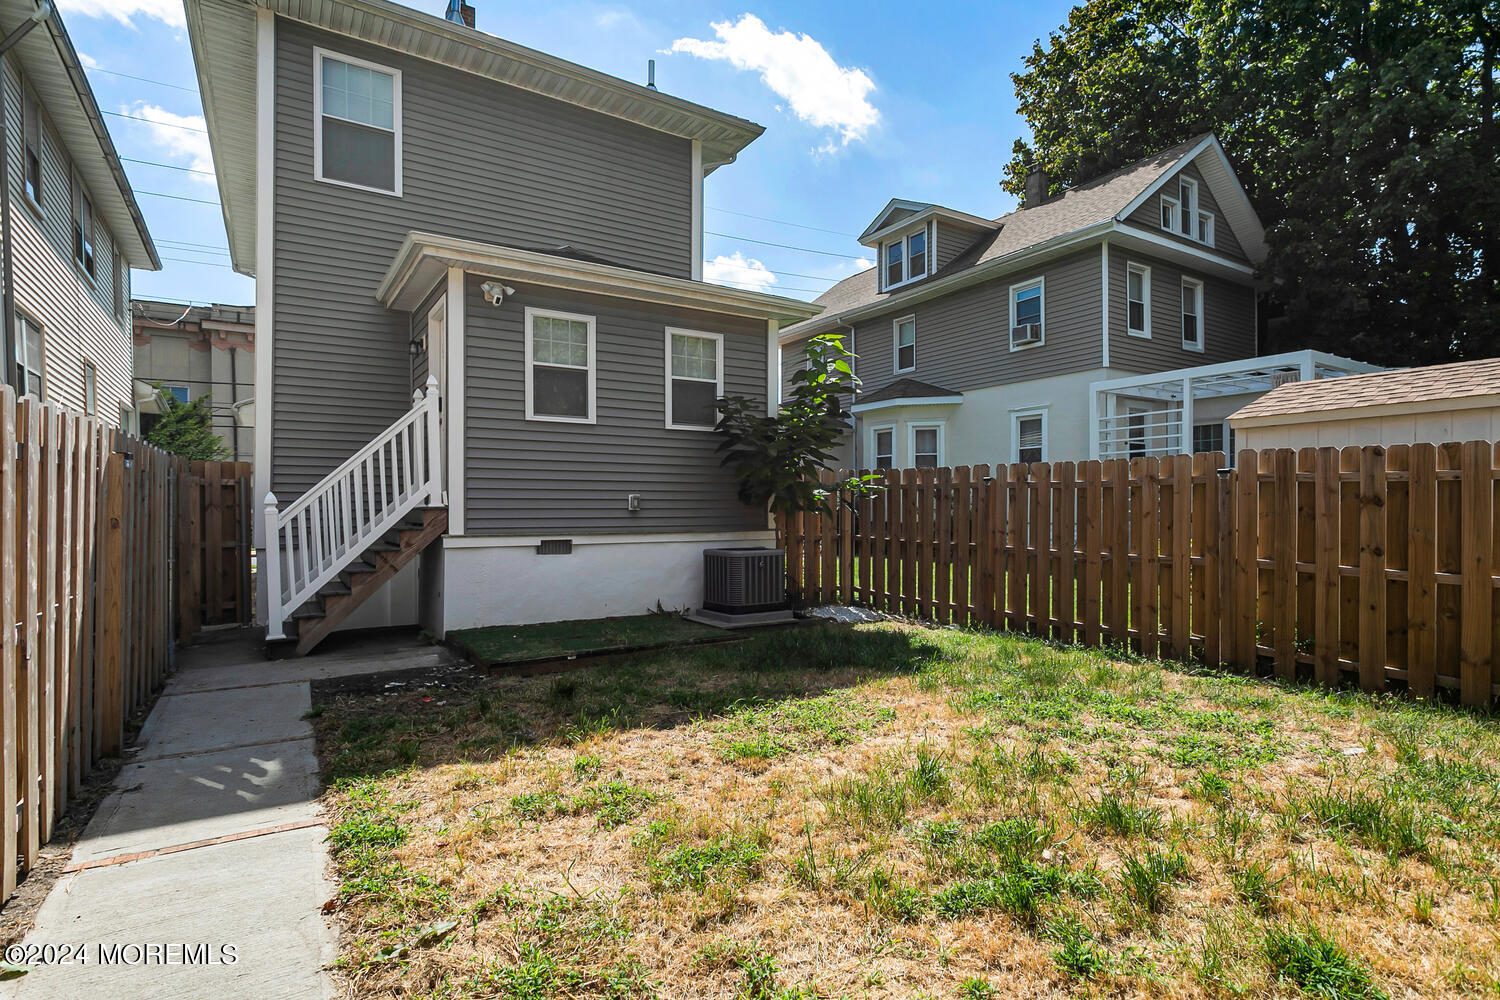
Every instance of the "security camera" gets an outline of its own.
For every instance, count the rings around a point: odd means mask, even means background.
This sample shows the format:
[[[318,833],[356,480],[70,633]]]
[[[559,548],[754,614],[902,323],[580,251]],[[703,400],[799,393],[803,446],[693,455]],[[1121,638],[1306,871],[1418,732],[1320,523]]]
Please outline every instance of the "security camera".
[[[501,306],[506,296],[515,294],[514,288],[507,286],[500,282],[491,281],[481,284],[481,291],[486,301],[493,306]]]

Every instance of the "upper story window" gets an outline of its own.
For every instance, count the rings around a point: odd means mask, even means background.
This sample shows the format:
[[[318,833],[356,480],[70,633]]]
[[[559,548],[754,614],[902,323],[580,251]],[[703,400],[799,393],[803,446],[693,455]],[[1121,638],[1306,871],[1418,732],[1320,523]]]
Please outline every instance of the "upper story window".
[[[877,427],[872,430],[872,446],[873,468],[880,469],[890,469],[894,467],[894,426]]]
[[[43,202],[41,156],[41,122],[38,104],[30,89],[22,86],[23,124],[24,192],[32,204],[40,210]]]
[[[44,388],[43,365],[43,332],[41,327],[29,317],[18,312],[16,316],[15,347],[17,373],[19,377],[18,395],[42,398]]]
[[[1203,351],[1203,283],[1195,279],[1182,278],[1182,345],[1186,350]]]
[[[1127,331],[1129,335],[1150,338],[1150,267],[1132,263],[1127,265]]]
[[[184,405],[189,403],[191,399],[190,387],[178,385],[163,385],[161,391],[163,396],[175,403]]]
[[[916,323],[914,315],[894,320],[895,357],[894,370],[898,373],[913,371],[916,366]]]
[[[129,293],[129,270],[117,248],[112,250],[112,270],[114,285],[114,304],[116,317],[123,323],[127,317]]]
[[[595,317],[528,308],[526,312],[525,375],[526,419],[587,423],[595,423]]]
[[[885,290],[925,277],[929,274],[930,250],[929,228],[924,226],[918,230],[884,243],[882,253],[884,286]]]
[[[1010,347],[1012,351],[1027,347],[1041,345],[1044,341],[1044,280],[1040,278],[1010,287]]]
[[[1198,183],[1191,178],[1179,176],[1175,186],[1170,186],[1170,193],[1163,193],[1161,197],[1161,229],[1213,246],[1215,214],[1202,208],[1199,201]]]
[[[77,177],[72,180],[72,236],[75,259],[91,279],[95,276],[94,222],[92,204]]]
[[[666,427],[677,429],[712,430],[718,421],[717,400],[723,395],[723,337],[717,334],[669,329],[666,333],[668,383],[666,403]]]
[[[400,196],[402,191],[401,145],[401,74],[397,70],[315,48],[314,113],[314,166],[316,179]]]

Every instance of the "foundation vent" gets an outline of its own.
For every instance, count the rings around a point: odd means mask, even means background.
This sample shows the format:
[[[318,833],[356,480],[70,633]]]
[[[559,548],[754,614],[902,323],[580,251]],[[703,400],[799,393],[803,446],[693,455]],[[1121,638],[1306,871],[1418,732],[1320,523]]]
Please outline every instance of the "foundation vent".
[[[786,607],[785,582],[785,555],[783,550],[762,548],[725,548],[704,550],[704,609],[729,614],[741,614],[779,610]]]
[[[572,539],[543,539],[536,547],[536,554],[541,555],[563,555],[572,554]]]

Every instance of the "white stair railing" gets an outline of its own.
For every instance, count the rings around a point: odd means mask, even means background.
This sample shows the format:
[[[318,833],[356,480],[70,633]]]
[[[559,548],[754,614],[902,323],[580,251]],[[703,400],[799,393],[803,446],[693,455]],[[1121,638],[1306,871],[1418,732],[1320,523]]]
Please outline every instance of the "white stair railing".
[[[284,639],[284,621],[418,506],[440,506],[443,502],[443,463],[440,432],[440,397],[436,379],[430,374],[424,389],[413,392],[413,408],[283,511],[273,492],[265,496],[266,560],[268,606],[267,639]]]

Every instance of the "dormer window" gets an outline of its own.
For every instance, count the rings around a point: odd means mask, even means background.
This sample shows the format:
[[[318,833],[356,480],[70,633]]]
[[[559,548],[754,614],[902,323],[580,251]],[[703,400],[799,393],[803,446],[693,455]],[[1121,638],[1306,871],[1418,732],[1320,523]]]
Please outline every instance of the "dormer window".
[[[1175,186],[1169,188],[1170,193],[1163,193],[1160,200],[1161,229],[1210,246],[1214,245],[1214,214],[1200,208],[1198,183],[1191,178],[1179,177]]]
[[[883,244],[883,252],[885,291],[927,276],[929,272],[929,231],[927,225],[919,229],[896,238]]]

